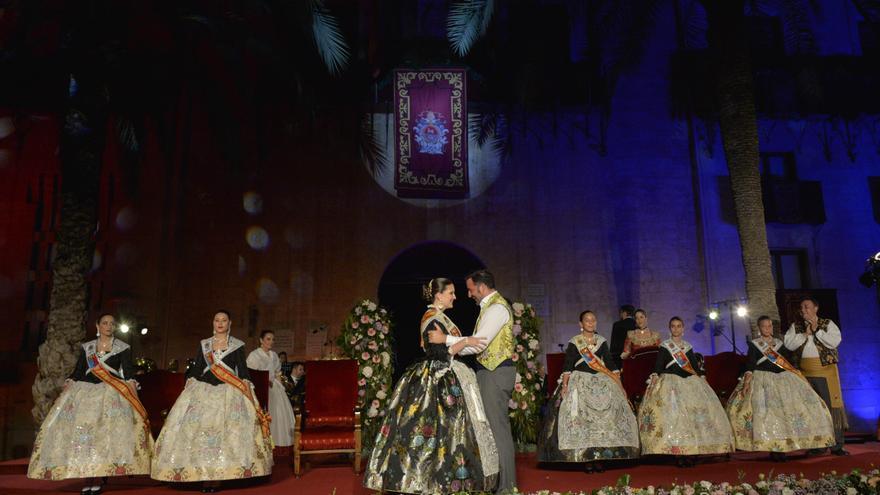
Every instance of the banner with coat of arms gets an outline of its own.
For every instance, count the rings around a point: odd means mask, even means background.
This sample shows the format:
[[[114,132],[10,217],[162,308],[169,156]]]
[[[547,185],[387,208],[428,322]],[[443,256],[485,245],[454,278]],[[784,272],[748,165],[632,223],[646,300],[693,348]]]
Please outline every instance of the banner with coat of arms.
[[[422,69],[418,70],[400,69],[394,72],[395,173],[395,186],[398,197],[417,198],[468,198],[468,178],[466,86],[466,71],[462,69]]]

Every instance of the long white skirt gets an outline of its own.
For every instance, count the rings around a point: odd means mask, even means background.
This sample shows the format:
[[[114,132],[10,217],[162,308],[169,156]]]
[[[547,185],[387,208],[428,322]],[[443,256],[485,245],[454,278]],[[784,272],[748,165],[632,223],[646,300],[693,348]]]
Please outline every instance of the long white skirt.
[[[754,371],[752,377],[749,392],[745,392],[742,381],[732,394],[728,403],[727,412],[733,428],[737,449],[749,451],[789,452],[794,450],[829,447],[835,444],[832,417],[826,405],[805,380],[790,372],[775,373],[763,371]]]
[[[649,388],[639,409],[638,420],[643,454],[695,455],[728,453],[734,451],[732,430],[726,414],[716,394],[701,377],[694,375],[685,378],[672,374],[661,374],[654,386]]]
[[[273,460],[270,442],[263,436],[254,405],[239,391],[227,384],[213,385],[191,379],[173,406],[157,441],[151,469],[151,477],[158,480],[179,482],[232,479],[263,476],[271,474]]]
[[[58,398],[43,423],[36,439],[27,474],[29,478],[56,480],[63,479],[148,474],[150,470],[150,459],[154,440],[145,427],[141,417],[124,397],[107,384],[75,381]]]
[[[282,447],[291,446],[293,443],[293,435],[295,420],[294,412],[289,399],[285,392],[283,385],[276,381],[269,387],[268,400],[269,413],[272,419],[270,426],[271,433],[275,446]]]

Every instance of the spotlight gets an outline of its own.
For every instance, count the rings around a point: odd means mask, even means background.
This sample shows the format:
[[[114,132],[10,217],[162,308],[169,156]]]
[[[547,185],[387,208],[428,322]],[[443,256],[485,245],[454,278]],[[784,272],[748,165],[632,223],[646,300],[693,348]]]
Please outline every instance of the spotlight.
[[[142,328],[140,332],[142,336],[143,335],[146,335],[148,332],[148,328],[144,327],[145,328]]]
[[[130,329],[129,325],[124,323],[119,326],[119,328],[121,333],[128,333]]]
[[[739,317],[744,317],[748,315],[748,311],[746,307],[741,305],[736,308],[736,315]]]
[[[718,311],[713,309],[708,313],[708,317],[709,319],[714,321],[718,319],[719,318],[719,314]]]

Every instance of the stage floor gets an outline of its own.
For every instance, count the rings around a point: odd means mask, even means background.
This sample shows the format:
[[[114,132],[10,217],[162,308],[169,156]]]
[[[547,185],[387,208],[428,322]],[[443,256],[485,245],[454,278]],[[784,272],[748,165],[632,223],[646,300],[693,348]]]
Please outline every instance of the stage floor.
[[[717,481],[736,481],[742,472],[746,481],[755,482],[760,473],[801,473],[812,478],[831,471],[846,472],[854,468],[865,468],[880,466],[880,443],[871,442],[862,444],[850,444],[846,446],[852,455],[844,457],[828,456],[807,457],[802,454],[795,455],[786,463],[775,463],[768,460],[766,455],[750,454],[736,454],[730,459],[707,459],[693,468],[679,468],[660,458],[610,466],[604,474],[584,474],[574,465],[539,469],[533,455],[520,455],[517,460],[517,473],[520,490],[527,493],[542,490],[558,491],[577,490],[587,491],[606,485],[613,485],[620,476],[630,473],[632,486],[643,486],[704,480]],[[350,466],[337,463],[314,464],[298,479],[293,477],[288,457],[276,458],[276,466],[271,479],[229,483],[221,493],[265,495],[300,493],[311,495],[366,495],[372,492],[361,488],[361,476],[354,474]],[[27,459],[0,463],[0,473],[16,473],[12,474],[0,474],[0,492],[4,495],[33,494],[77,494],[82,486],[77,480],[60,482],[28,480],[22,472],[26,467]],[[199,493],[199,485],[164,485],[143,476],[125,478],[112,478],[105,489],[105,494],[136,495]]]

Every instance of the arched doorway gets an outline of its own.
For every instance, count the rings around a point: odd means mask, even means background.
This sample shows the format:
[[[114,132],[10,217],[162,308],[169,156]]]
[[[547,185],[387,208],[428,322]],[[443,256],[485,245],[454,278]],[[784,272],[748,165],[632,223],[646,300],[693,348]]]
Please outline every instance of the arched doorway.
[[[419,344],[419,325],[427,304],[421,297],[421,287],[434,277],[449,277],[455,284],[457,297],[454,307],[445,312],[457,324],[464,334],[471,335],[479,310],[478,306],[468,298],[464,279],[469,273],[486,267],[482,261],[465,248],[453,243],[442,241],[429,241],[409,247],[397,255],[386,268],[381,278],[378,289],[379,303],[391,312],[394,324],[395,350],[396,361],[394,375],[395,382],[406,367],[423,354]]]

